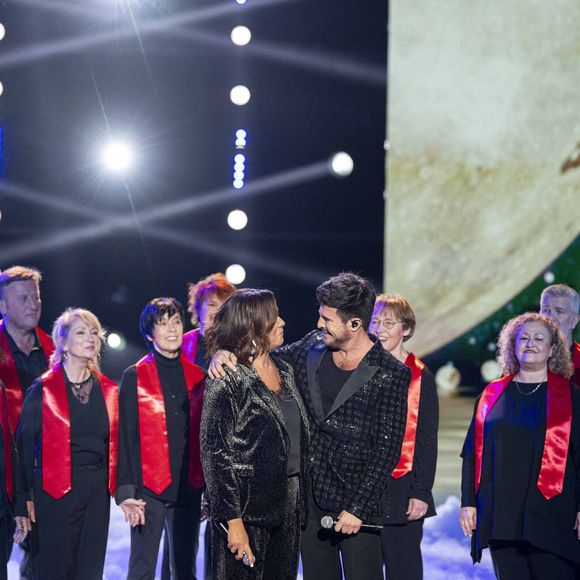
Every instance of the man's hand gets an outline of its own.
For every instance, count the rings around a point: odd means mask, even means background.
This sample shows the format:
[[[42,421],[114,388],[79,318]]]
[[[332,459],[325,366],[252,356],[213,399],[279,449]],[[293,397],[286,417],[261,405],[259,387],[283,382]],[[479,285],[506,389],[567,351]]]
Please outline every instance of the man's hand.
[[[362,520],[344,510],[339,514],[336,525],[334,527],[335,531],[340,533],[349,534],[347,535],[356,534],[360,529],[362,524]]]
[[[123,512],[125,517],[125,522],[129,523],[131,527],[135,527],[138,525],[145,525],[145,507],[146,503],[142,500],[132,498],[128,498],[119,505]]]
[[[211,359],[208,370],[208,374],[211,379],[225,378],[226,374],[224,370],[224,365],[231,369],[233,372],[237,372],[237,357],[232,352],[221,349],[215,353]]]
[[[241,518],[237,518],[228,521],[228,547],[235,556],[236,560],[242,560],[245,554],[247,557],[250,568],[253,567],[255,562],[255,558],[250,547],[248,535]]]
[[[29,517],[20,516],[16,516],[15,519],[16,524],[16,528],[13,537],[14,543],[19,544],[23,542],[31,529],[31,523]]]
[[[428,508],[428,504],[421,500],[414,498],[409,498],[408,508],[406,512],[409,521],[412,521],[420,519],[426,515]]]
[[[460,525],[463,531],[465,536],[472,536],[473,531],[476,529],[477,518],[476,513],[476,507],[464,507],[460,509]]]

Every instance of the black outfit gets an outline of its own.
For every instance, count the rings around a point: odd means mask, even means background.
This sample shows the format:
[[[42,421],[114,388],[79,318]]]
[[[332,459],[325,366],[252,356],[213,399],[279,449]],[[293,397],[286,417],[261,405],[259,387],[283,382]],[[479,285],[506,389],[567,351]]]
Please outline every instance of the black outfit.
[[[280,371],[283,386],[287,394],[284,411],[277,396],[266,387],[253,367],[239,365],[237,374],[227,371],[227,377],[208,381],[205,393],[201,429],[202,460],[209,498],[212,523],[212,576],[217,580],[245,579],[278,580],[294,580],[297,576],[301,518],[303,510],[303,476],[295,474],[297,466],[291,458],[300,457],[300,463],[306,459],[308,440],[307,414],[294,383],[291,367],[275,359]],[[256,561],[252,569],[237,561],[227,547],[227,541],[218,533],[215,523],[224,523],[242,517]]]
[[[34,500],[37,523],[33,525],[31,545],[33,567],[35,580],[96,580],[102,578],[106,549],[109,520],[110,502],[108,487],[108,455],[109,421],[102,391],[96,378],[92,377],[90,383],[85,383],[85,391],[90,391],[83,404],[75,395],[70,381],[65,380],[70,413],[71,479],[72,490],[57,500],[42,490],[42,382],[39,378],[31,386],[25,399],[17,431],[17,444],[22,467],[20,471],[22,477],[16,503],[16,515],[27,516],[26,500]]]
[[[190,407],[184,373],[179,357],[170,359],[155,351],[155,361],[163,394],[167,421],[167,433],[172,483],[159,494],[143,486],[137,395],[137,371],[135,366],[130,366],[124,373],[119,390],[119,445],[118,474],[116,500],[118,504],[129,498],[144,499],[146,503],[145,513],[146,525],[131,528],[131,550],[128,574],[129,580],[154,579],[159,545],[164,527],[170,546],[170,565],[172,577],[181,580],[191,580],[195,578],[195,565],[192,548],[197,539],[188,523],[192,521],[200,522],[200,493],[189,483],[189,445]]]
[[[580,509],[580,392],[572,388],[572,422],[569,447],[562,492],[547,501],[537,487],[546,430],[546,405],[547,389],[545,383],[529,396],[519,391],[531,392],[537,385],[519,383],[520,391],[512,381],[506,388],[487,416],[485,422],[481,480],[478,494],[474,494],[474,421],[472,420],[463,449],[462,492],[462,506],[475,506],[477,510],[477,528],[472,538],[472,558],[475,563],[481,559],[481,550],[491,545],[491,554],[499,578],[505,578],[500,566],[506,559],[501,556],[510,552],[499,550],[508,547],[517,548],[506,561],[514,562],[513,556],[534,552],[536,561],[543,551],[560,559],[562,567],[571,571],[573,562],[580,563],[580,547],[574,528],[576,514]],[[573,577],[564,575],[558,578]]]
[[[275,352],[293,366],[297,386],[306,406],[312,431],[309,459],[309,511],[307,524],[303,534],[301,551],[305,580],[341,577],[340,550],[345,577],[360,580],[382,578],[382,566],[379,533],[361,532],[352,537],[321,529],[320,516],[329,514],[336,517],[343,509],[367,523],[381,524],[388,509],[389,500],[386,488],[388,476],[398,462],[405,428],[410,370],[382,348],[381,344],[376,342],[350,376],[337,388],[336,381],[342,380],[339,373],[334,373],[337,378],[330,384],[325,369],[320,374],[321,364],[328,350],[319,332],[314,331],[297,343],[279,349]],[[328,410],[323,409],[329,391],[337,394]]]
[[[42,348],[42,345],[35,331],[34,335],[35,339],[34,345],[31,351],[28,355],[21,351],[6,328],[6,337],[15,362],[20,382],[23,398],[25,398],[27,390],[35,379],[40,376],[48,369],[47,358]],[[32,579],[34,574],[33,567],[30,555],[30,540],[28,537],[20,545],[23,551],[20,567],[20,576],[21,580]],[[15,529],[15,523],[13,518],[7,520],[7,533],[6,540],[7,558],[9,561],[12,550],[13,544],[13,537]]]
[[[422,580],[423,576],[422,556],[420,548],[423,532],[424,518],[435,516],[436,512],[432,491],[435,477],[437,458],[437,435],[439,419],[439,410],[436,387],[433,374],[425,367],[421,375],[419,410],[412,472],[397,479],[388,477],[387,490],[390,499],[389,509],[385,514],[383,522],[385,525],[381,533],[383,558],[385,562],[388,579]],[[427,513],[421,520],[409,521],[406,512],[411,497],[427,503]]]
[[[7,536],[9,527],[13,528],[13,519],[12,510],[6,489],[6,474],[5,453],[3,440],[0,440],[0,580],[7,580],[7,565],[9,558]],[[4,385],[0,379],[0,397],[5,397]],[[9,425],[0,425],[0,437],[3,437],[4,429],[10,429]],[[14,461],[16,455],[12,453],[12,460]]]

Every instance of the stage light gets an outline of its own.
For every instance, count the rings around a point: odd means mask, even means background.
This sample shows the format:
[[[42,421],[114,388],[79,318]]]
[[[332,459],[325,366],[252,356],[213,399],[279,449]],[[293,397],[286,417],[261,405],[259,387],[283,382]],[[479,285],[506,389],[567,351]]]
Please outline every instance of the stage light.
[[[555,282],[555,277],[554,273],[550,271],[546,271],[544,275],[544,281],[548,284],[553,284],[554,280]]]
[[[248,219],[247,215],[244,211],[240,210],[233,210],[228,214],[227,218],[227,222],[230,228],[238,231],[244,229],[248,223]]]
[[[245,157],[243,154],[236,154],[234,158],[235,163],[239,163],[243,164],[244,163],[246,158]]]
[[[244,184],[244,182],[243,181],[239,179],[235,179],[232,184],[235,189],[239,189],[243,188]]]
[[[354,163],[352,157],[348,153],[344,152],[338,152],[331,157],[330,164],[330,169],[333,174],[337,177],[345,177],[349,176],[352,172],[354,167]]]
[[[250,100],[251,96],[250,90],[246,86],[242,85],[237,85],[231,89],[230,94],[230,98],[233,103],[238,106],[243,106],[247,104]]]
[[[4,90],[3,84],[4,83],[0,82],[0,96],[2,95]]]
[[[107,344],[111,349],[116,350],[122,350],[126,347],[126,342],[122,335],[115,332],[110,332],[107,337]]]
[[[133,153],[130,147],[126,143],[120,142],[112,142],[105,147],[102,154],[102,162],[108,170],[116,172],[122,172],[126,170],[131,166],[133,159]]]
[[[237,264],[233,264],[229,266],[225,270],[226,277],[232,284],[237,285],[241,284],[245,280],[246,276],[246,272],[242,265]]]
[[[0,41],[4,39],[5,37],[5,28],[3,24],[1,22],[0,25]]]
[[[241,5],[245,4],[247,0],[236,0],[237,3]]]
[[[245,46],[250,42],[251,38],[251,31],[245,26],[237,26],[231,30],[231,39],[234,44],[238,46]]]
[[[236,138],[245,139],[247,136],[247,132],[243,129],[238,129],[236,132]]]

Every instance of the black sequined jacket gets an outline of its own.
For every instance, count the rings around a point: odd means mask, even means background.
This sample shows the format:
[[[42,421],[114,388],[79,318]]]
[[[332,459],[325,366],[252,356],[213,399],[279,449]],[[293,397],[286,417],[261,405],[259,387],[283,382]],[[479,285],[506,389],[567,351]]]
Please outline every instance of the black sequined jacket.
[[[248,524],[274,528],[281,523],[287,494],[287,470],[289,438],[286,430],[284,417],[276,396],[264,384],[253,367],[239,364],[237,374],[226,369],[227,375],[224,379],[208,380],[205,390],[201,424],[201,457],[209,500],[209,511],[212,519],[222,522],[241,517]],[[279,367],[285,387],[293,394],[299,408],[301,417],[301,441],[302,463],[307,459],[309,437],[307,412],[296,388],[291,367],[282,361],[274,357]]]
[[[406,423],[407,397],[411,374],[409,369],[384,350],[378,340],[373,346],[343,386],[328,413],[324,413],[317,370],[327,349],[319,332],[314,330],[300,341],[276,350],[276,354],[292,365],[297,386],[307,408],[311,429],[309,475],[316,504],[334,516],[345,510],[368,523],[382,524],[385,514],[389,513],[389,499],[386,491],[387,479],[398,462]]]

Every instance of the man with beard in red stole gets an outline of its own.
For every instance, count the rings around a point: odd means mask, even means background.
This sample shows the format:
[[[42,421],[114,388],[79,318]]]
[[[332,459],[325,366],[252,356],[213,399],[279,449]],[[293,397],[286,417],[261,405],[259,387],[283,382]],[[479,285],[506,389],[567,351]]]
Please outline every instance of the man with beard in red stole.
[[[0,378],[5,388],[10,432],[14,434],[17,427],[26,391],[33,381],[48,369],[48,362],[54,350],[52,339],[38,325],[41,314],[40,282],[42,278],[38,270],[21,266],[13,266],[0,273],[0,312],[3,318],[0,322]],[[20,567],[20,576],[24,579],[33,577],[29,555],[29,540],[20,545],[24,551]],[[13,523],[10,519],[7,530],[7,559],[9,559],[12,548]]]
[[[200,368],[189,361],[181,352],[184,322],[184,314],[181,304],[173,298],[156,298],[149,302],[141,314],[140,330],[151,352],[125,371],[121,382],[119,404],[120,422],[117,503],[121,506],[131,524],[131,549],[128,574],[130,580],[154,580],[158,549],[164,528],[169,542],[171,577],[178,580],[191,580],[193,576],[192,530],[191,521],[198,521],[200,516],[200,497],[203,480],[199,455],[199,436],[200,398],[196,395],[203,390],[204,377]],[[144,509],[139,509],[138,502],[145,502]]]

